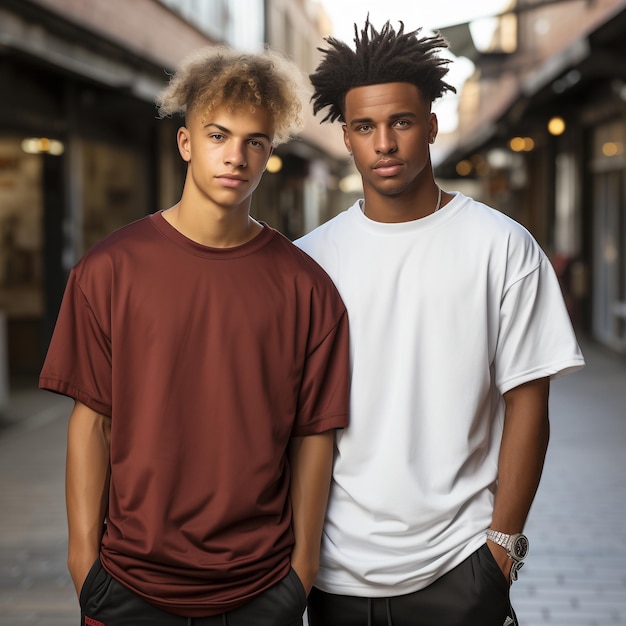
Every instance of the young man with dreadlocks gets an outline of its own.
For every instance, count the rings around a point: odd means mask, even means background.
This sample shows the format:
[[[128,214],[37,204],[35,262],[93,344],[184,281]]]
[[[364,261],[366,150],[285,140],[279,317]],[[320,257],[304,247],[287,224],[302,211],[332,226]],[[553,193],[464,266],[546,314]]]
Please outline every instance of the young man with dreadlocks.
[[[102,626],[292,626],[301,625],[308,592],[318,570],[320,540],[332,468],[334,431],[347,425],[349,364],[347,317],[336,288],[318,265],[283,236],[249,216],[250,202],[274,145],[286,140],[299,124],[304,80],[295,66],[273,52],[250,56],[217,46],[199,51],[180,66],[159,100],[161,115],[180,114],[186,118],[177,135],[179,151],[188,168],[180,202],[119,230],[91,249],[72,271],[39,385],[76,399],[69,425],[66,479],[69,532],[69,569],[80,597],[83,625]]]
[[[362,177],[364,199],[296,243],[324,267],[336,284],[349,313],[352,363],[350,427],[338,434],[332,487],[323,538],[320,572],[308,602],[311,626],[501,626],[515,623],[508,592],[528,551],[528,540],[521,533],[541,476],[549,434],[548,399],[550,377],[583,367],[582,359],[551,264],[529,233],[510,218],[459,193],[446,193],[435,183],[429,151],[439,128],[430,103],[453,88],[444,81],[447,61],[437,55],[446,42],[438,36],[420,37],[420,32],[395,31],[388,21],[379,32],[367,22],[359,34],[355,26],[355,50],[332,37],[312,80],[315,113],[328,108],[324,121],[342,121],[345,144]]]

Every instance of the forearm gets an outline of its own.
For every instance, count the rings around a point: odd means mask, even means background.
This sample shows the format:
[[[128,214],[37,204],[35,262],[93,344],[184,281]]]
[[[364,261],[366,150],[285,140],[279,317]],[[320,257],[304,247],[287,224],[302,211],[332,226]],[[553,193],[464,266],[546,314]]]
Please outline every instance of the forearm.
[[[69,420],[66,466],[66,501],[68,524],[68,567],[78,594],[89,568],[98,556],[107,509],[109,488],[110,470],[109,452],[110,448],[110,418],[95,412],[80,402],[76,403]]]
[[[549,379],[539,379],[510,391],[505,396],[506,407],[505,418],[498,468],[498,486],[493,517],[492,527],[506,533],[521,532],[537,490],[542,473],[549,437],[548,403]]]
[[[291,482],[290,493],[292,505],[292,524],[295,540],[291,563],[308,593],[313,584],[319,568],[319,553],[331,479],[334,442],[334,430],[320,434],[292,439],[290,447]]]
[[[549,379],[543,378],[520,386],[505,394],[505,417],[498,469],[498,483],[491,528],[509,534],[522,532],[541,478],[549,437],[548,403],[549,389]],[[507,558],[504,550],[490,543],[493,553],[506,571]]]

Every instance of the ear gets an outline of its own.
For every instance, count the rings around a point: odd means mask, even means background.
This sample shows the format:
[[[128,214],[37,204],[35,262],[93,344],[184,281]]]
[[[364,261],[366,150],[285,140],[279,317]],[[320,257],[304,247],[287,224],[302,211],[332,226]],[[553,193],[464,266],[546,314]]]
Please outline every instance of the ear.
[[[428,140],[431,145],[435,140],[438,133],[438,120],[436,114],[431,112],[429,122],[429,129]]]
[[[183,126],[178,129],[177,134],[177,143],[180,155],[185,162],[190,162],[191,158],[191,147],[190,134],[188,129]]]
[[[352,150],[348,132],[348,128],[346,124],[342,125],[344,143],[346,147],[349,154],[352,154]]]

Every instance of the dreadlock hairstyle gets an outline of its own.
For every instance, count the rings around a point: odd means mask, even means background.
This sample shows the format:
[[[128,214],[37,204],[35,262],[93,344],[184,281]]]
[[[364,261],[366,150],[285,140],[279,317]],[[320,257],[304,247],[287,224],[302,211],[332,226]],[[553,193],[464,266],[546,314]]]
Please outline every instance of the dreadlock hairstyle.
[[[447,91],[456,92],[454,87],[443,81],[449,61],[438,56],[436,50],[449,48],[446,40],[439,35],[418,38],[421,28],[405,34],[403,22],[396,33],[388,20],[379,32],[369,23],[369,15],[360,34],[355,23],[354,52],[347,44],[333,37],[324,38],[330,48],[317,48],[325,55],[310,79],[314,88],[312,99],[315,114],[328,106],[328,110],[321,122],[345,121],[343,115],[345,96],[350,89],[362,86],[395,82],[407,82],[415,85],[426,100],[431,103]]]

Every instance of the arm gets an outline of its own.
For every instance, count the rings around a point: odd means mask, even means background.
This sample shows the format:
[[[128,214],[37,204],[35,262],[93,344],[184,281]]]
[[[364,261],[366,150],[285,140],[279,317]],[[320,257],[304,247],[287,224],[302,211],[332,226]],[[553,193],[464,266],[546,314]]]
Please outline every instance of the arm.
[[[540,481],[549,438],[548,403],[550,378],[543,378],[518,386],[504,394],[505,408],[505,417],[498,469],[499,474],[497,491],[491,528],[509,534],[517,533],[522,531]],[[506,553],[505,549],[488,540],[491,551],[507,578],[509,578],[512,563]]]
[[[109,417],[95,412],[77,400],[69,420],[66,466],[66,501],[69,537],[68,556],[68,567],[78,595],[90,568],[98,557],[108,502],[110,471],[110,461],[109,457],[111,421]]]
[[[321,539],[331,480],[334,443],[334,429],[317,435],[293,438],[290,444],[289,454],[291,469],[291,479],[290,494],[292,505],[292,523],[295,539],[291,563],[308,594],[315,580],[319,567],[319,558]]]

